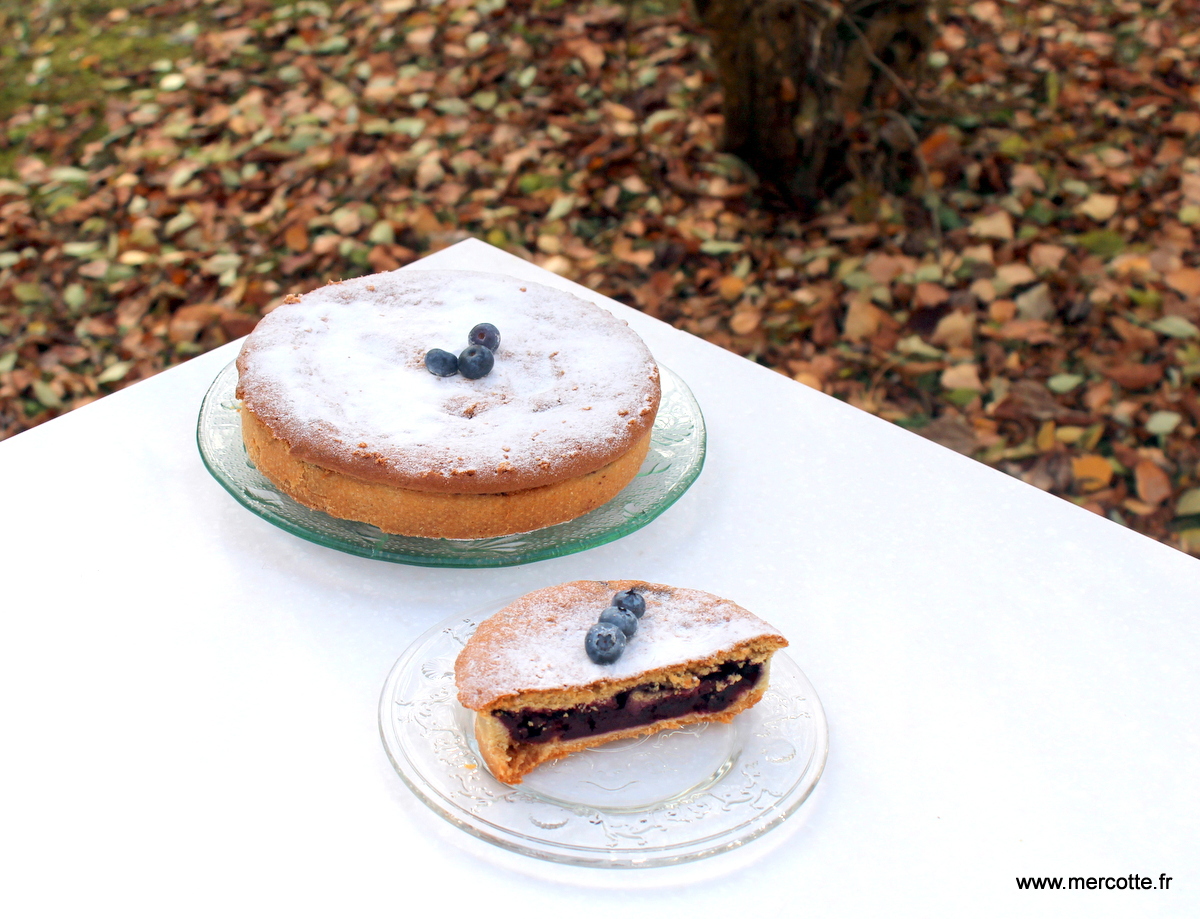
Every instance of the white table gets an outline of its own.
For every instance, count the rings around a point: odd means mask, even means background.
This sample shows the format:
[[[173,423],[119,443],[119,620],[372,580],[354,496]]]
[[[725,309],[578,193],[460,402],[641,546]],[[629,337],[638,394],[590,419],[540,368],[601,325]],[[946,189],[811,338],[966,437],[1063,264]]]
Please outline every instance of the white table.
[[[656,522],[613,544],[564,558],[503,570],[437,570],[370,561],[312,545],[267,524],[237,505],[204,470],[193,439],[198,406],[209,382],[236,353],[237,342],[0,444],[5,497],[0,552],[4,589],[0,668],[3,723],[0,913],[7,915],[242,916],[493,915],[652,916],[1200,916],[1200,562],[611,301],[602,301],[642,335],[658,359],[690,382],[710,429],[707,467],[691,490]],[[781,827],[735,852],[679,867],[617,872],[552,865],[493,848],[442,822],[409,792],[387,762],[375,725],[379,690],[391,665],[413,638],[445,616],[555,582],[624,576],[704,589],[733,599],[777,625],[793,641],[790,653],[819,690],[832,742],[826,773],[810,800]],[[501,271],[580,292],[581,288],[480,242],[468,241],[424,259],[421,265]],[[1018,891],[1015,876],[1128,876],[1174,877],[1170,891]]]

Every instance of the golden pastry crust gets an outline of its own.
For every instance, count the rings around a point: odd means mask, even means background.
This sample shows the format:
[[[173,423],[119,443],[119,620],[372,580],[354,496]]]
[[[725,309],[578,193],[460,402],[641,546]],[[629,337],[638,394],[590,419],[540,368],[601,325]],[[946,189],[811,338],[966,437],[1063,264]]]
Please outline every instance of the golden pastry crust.
[[[627,324],[600,307],[557,289],[498,275],[464,271],[423,271],[406,269],[332,284],[287,301],[265,317],[246,341],[238,357],[238,398],[272,436],[286,444],[293,459],[365,482],[422,492],[456,495],[510,493],[572,480],[608,467],[630,453],[651,432],[662,396],[658,368],[645,345]],[[500,326],[502,338],[492,372],[480,380],[433,376],[423,364],[431,347],[461,347],[471,326],[482,319]]]
[[[705,721],[726,722],[759,701],[767,688],[771,655],[788,643],[775,629],[732,602],[703,592],[638,581],[575,581],[529,593],[482,623],[456,659],[455,674],[460,703],[476,712],[475,733],[486,765],[499,780],[514,784],[539,764],[614,740]],[[530,742],[515,740],[497,714],[516,718],[516,712],[558,712],[602,704],[623,693],[687,693],[726,665],[760,668],[756,681],[719,711],[698,711],[579,738]],[[621,658],[612,665],[596,665],[586,657],[584,635],[616,592],[635,589],[646,599],[646,612]]]
[[[367,522],[388,533],[433,538],[461,539],[482,538],[527,532],[575,519],[609,502],[636,476],[651,444],[649,431],[622,456],[596,471],[548,485],[496,494],[456,494],[420,491],[374,482],[317,466],[295,457],[288,444],[275,436],[250,409],[242,408],[243,437],[250,459],[279,489],[301,503],[339,518]]]

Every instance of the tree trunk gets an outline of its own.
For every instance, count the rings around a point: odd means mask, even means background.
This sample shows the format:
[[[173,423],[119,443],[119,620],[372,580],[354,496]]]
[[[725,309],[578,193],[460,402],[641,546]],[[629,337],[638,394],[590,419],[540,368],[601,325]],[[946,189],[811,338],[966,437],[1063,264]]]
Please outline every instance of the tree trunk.
[[[693,0],[699,18],[710,34],[724,100],[724,149],[738,156],[790,205],[807,209],[864,169],[877,169],[879,164],[866,162],[886,154],[880,140],[894,152],[910,149],[914,135],[903,115],[916,107],[908,87],[919,71],[933,38],[926,0]]]

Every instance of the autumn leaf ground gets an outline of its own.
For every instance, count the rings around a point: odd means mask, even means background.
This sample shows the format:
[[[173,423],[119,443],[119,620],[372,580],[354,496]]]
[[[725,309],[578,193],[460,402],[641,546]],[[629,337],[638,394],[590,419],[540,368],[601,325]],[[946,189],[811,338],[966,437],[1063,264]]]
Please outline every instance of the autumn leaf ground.
[[[911,119],[923,143],[896,156],[897,185],[884,190],[864,177],[808,220],[778,216],[759,205],[752,175],[719,151],[720,103],[703,37],[677,4],[644,0],[630,7],[542,0],[351,0],[347,3],[179,0],[127,6],[104,1],[0,3],[0,436],[11,435],[243,334],[282,297],[337,278],[394,268],[468,235],[480,237],[722,346],[1183,550],[1200,554],[1200,251],[1200,3],[951,2]]]

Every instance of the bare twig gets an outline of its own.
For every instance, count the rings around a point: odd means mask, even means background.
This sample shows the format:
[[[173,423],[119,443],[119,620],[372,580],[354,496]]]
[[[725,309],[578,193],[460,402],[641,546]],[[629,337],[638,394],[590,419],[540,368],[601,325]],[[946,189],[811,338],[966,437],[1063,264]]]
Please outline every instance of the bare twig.
[[[890,79],[906,100],[917,111],[924,114],[925,110],[904,81],[886,64],[876,55],[866,36],[851,16],[844,16],[843,20],[856,35],[869,61]]]
[[[924,204],[929,211],[939,260],[942,255],[943,240],[940,224],[939,207],[930,204],[931,195],[937,205],[941,205],[941,198],[932,182],[929,169],[920,148],[920,141],[909,121],[899,113],[891,108],[874,113],[891,119],[899,125],[913,145],[912,150],[924,180],[925,187]]]

